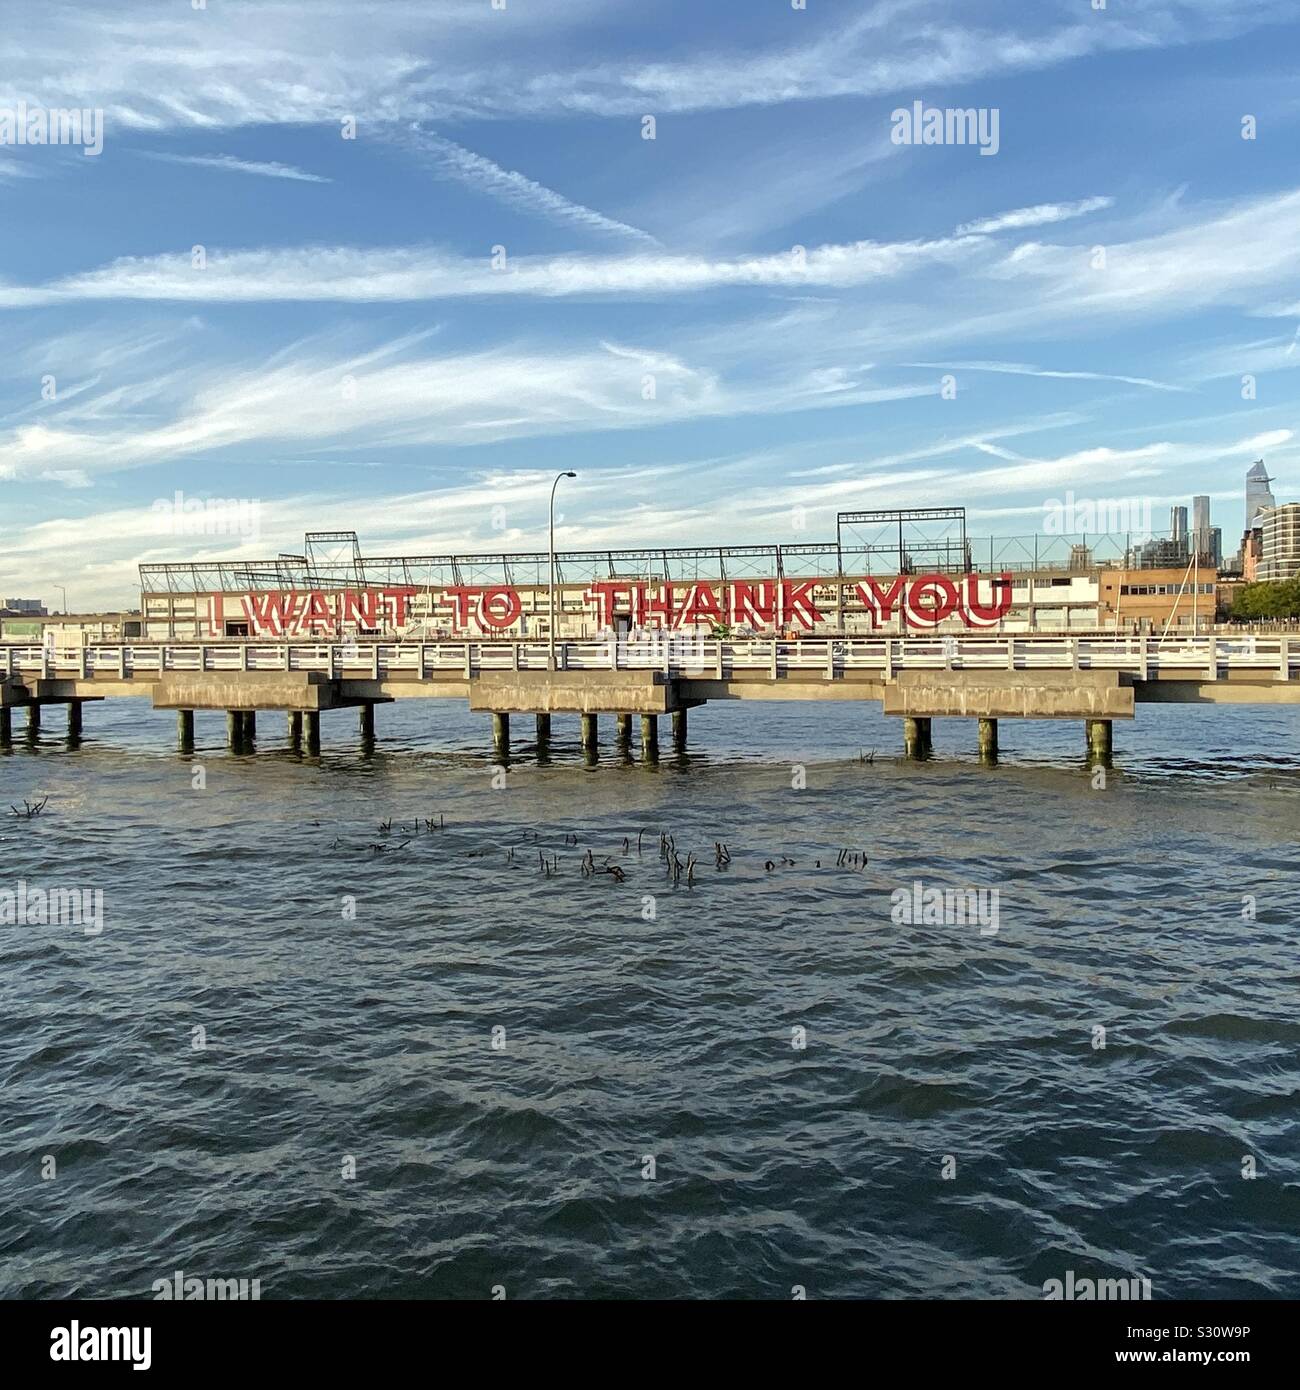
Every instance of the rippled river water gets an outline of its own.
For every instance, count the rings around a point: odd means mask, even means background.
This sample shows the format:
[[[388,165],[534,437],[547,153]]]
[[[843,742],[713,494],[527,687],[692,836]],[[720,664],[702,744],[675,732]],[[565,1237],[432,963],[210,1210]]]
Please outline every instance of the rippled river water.
[[[103,890],[103,929],[10,923],[0,927],[0,1295],[146,1296],[163,1277],[260,1278],[262,1298],[563,1296],[754,1297],[1041,1297],[1050,1278],[1148,1277],[1154,1298],[1300,1295],[1300,709],[1150,707],[1116,730],[1116,760],[1103,789],[1084,765],[1082,724],[1003,724],[1001,764],[979,766],[973,724],[936,721],[934,761],[903,763],[898,723],[855,705],[712,705],[692,712],[688,756],[622,760],[604,720],[599,764],[584,766],[574,720],[556,719],[550,759],[539,763],[522,720],[508,773],[494,773],[487,720],[447,701],[381,707],[375,750],[361,747],[354,714],[324,715],[319,759],[289,752],[281,716],[261,715],[256,755],[228,754],[221,715],[198,716],[196,754],[176,753],[174,719],[131,701],[87,706],[85,738],[71,749],[51,716],[38,742],[0,753],[0,890],[53,885]],[[997,889],[997,927],[894,920],[893,893],[914,885]],[[659,854],[661,831],[700,866],[674,885]],[[19,820],[7,808],[49,796],[42,815]],[[585,851],[625,874],[582,874]]]

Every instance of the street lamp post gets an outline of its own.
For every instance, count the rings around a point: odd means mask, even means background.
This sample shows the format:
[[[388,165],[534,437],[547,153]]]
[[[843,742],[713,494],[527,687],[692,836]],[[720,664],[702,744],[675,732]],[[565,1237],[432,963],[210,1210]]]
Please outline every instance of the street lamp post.
[[[548,669],[553,672],[557,669],[556,662],[555,633],[556,622],[555,607],[555,590],[556,568],[554,533],[554,503],[556,489],[561,478],[576,478],[576,472],[565,471],[558,474],[553,482],[550,496],[549,517],[549,585],[548,589],[549,635],[549,652]]]

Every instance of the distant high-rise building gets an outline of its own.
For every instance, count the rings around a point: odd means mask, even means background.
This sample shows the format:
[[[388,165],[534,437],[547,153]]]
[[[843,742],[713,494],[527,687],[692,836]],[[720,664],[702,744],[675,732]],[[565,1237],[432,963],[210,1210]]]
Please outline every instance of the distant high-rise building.
[[[1171,539],[1175,542],[1185,542],[1188,538],[1187,526],[1188,522],[1188,509],[1184,506],[1172,506],[1171,511]]]
[[[1262,519],[1262,544],[1257,576],[1260,581],[1275,581],[1289,579],[1300,570],[1300,504],[1292,503],[1266,510]]]
[[[1223,562],[1222,541],[1222,531],[1220,527],[1211,527],[1210,532],[1210,544],[1208,554],[1216,569],[1221,567]]]
[[[1197,495],[1192,498],[1192,549],[1194,554],[1204,557],[1209,557],[1211,553],[1210,499],[1208,495]]]
[[[1269,484],[1272,480],[1267,473],[1262,459],[1251,466],[1246,475],[1246,528],[1251,526],[1260,510],[1274,507],[1276,503]]]

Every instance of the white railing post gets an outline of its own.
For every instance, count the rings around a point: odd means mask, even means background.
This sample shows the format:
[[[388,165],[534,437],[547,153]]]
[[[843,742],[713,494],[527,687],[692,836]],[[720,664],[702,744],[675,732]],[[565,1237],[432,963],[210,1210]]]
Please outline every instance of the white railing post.
[[[770,670],[770,678],[774,681],[778,679],[778,639],[774,636],[771,641]]]

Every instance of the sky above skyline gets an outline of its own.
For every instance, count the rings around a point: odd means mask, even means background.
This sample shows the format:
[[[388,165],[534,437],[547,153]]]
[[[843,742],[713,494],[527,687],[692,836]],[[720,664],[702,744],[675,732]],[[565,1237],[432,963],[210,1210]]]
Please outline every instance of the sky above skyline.
[[[921,0],[719,0],[628,5],[617,0],[383,2],[127,0],[21,7],[0,35],[0,180],[0,309],[9,332],[0,375],[0,590],[82,609],[136,607],[138,562],[300,551],[305,529],[356,529],[368,554],[544,549],[550,479],[563,468],[556,543],[563,548],[832,539],[839,509],[965,504],[972,536],[1039,532],[1053,500],[1141,498],[1161,532],[1171,507],[1206,492],[1230,553],[1243,529],[1245,470],[1263,456],[1280,502],[1300,498],[1295,409],[1300,347],[1300,96],[1295,87],[1300,5],[1269,0]],[[899,143],[896,113],[919,104],[992,113],[997,145]],[[165,522],[175,494],[256,501],[256,534],[196,536]],[[14,142],[19,115],[58,107],[102,112],[102,150]]]

